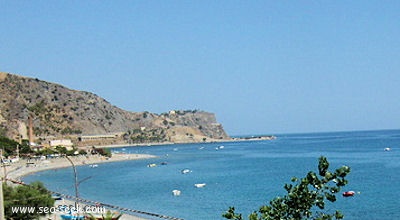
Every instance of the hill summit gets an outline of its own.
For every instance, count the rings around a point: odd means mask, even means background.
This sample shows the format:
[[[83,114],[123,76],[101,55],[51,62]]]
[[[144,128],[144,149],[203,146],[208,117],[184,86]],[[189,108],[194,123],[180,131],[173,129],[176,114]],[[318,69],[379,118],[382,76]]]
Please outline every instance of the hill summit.
[[[28,139],[29,128],[31,127],[34,135],[34,143],[44,144],[51,140],[60,139],[69,139],[77,145],[92,144],[121,144],[165,142],[178,143],[212,141],[230,139],[213,113],[197,110],[172,110],[166,113],[158,114],[147,112],[130,112],[114,106],[104,99],[90,92],[73,90],[61,85],[8,73],[0,73],[0,134],[16,140]]]

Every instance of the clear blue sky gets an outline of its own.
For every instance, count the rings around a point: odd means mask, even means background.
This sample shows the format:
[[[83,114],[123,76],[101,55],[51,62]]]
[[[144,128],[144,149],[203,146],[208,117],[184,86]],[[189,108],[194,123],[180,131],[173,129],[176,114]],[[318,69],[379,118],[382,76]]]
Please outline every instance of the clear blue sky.
[[[0,71],[19,74],[61,84],[73,89],[93,92],[125,110],[161,113],[174,109],[198,109],[213,112],[230,135],[245,134],[263,134],[400,128],[400,1],[244,1],[68,1],[37,1],[0,0]]]

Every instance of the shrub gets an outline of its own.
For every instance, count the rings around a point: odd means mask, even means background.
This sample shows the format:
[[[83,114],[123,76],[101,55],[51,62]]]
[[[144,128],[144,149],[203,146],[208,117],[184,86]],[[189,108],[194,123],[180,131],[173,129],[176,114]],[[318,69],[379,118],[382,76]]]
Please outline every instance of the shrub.
[[[39,213],[39,207],[47,207],[49,208],[54,206],[54,200],[51,195],[44,186],[41,182],[34,182],[27,186],[21,185],[14,187],[10,186],[6,184],[3,184],[4,202],[4,208],[6,219],[36,219],[40,216],[46,215],[46,213]],[[36,212],[29,213],[13,212],[11,207],[35,207]]]
[[[301,179],[293,177],[290,184],[285,184],[284,187],[288,194],[283,197],[277,197],[269,202],[269,205],[262,205],[257,213],[256,211],[249,215],[250,220],[288,219],[296,220],[307,219],[343,219],[343,214],[339,211],[329,214],[318,210],[324,210],[325,206],[325,201],[336,202],[336,194],[340,191],[341,187],[345,186],[348,182],[345,178],[350,171],[349,166],[343,166],[339,168],[334,172],[328,171],[329,165],[327,158],[323,156],[319,158],[318,173],[310,171],[307,176]],[[237,214],[234,207],[230,207],[228,211],[222,215],[227,219],[231,219],[242,220],[242,214]]]

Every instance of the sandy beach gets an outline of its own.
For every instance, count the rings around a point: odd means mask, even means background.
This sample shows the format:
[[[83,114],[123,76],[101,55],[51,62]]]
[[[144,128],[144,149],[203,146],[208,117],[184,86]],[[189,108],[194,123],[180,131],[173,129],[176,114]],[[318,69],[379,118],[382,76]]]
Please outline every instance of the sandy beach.
[[[71,167],[71,163],[65,158],[52,158],[54,159],[36,160],[21,160],[17,162],[11,164],[5,167],[3,171],[6,175],[6,178],[20,181],[23,176],[31,174],[37,172],[45,170],[56,169],[62,168]],[[106,158],[102,156],[97,155],[85,156],[78,156],[70,157],[75,166],[89,165],[130,160],[134,160],[154,158],[156,156],[145,154],[113,154],[112,158]],[[123,220],[144,220],[147,218],[132,215],[124,213],[120,219]],[[62,205],[71,205],[75,203],[69,200],[63,199],[56,202],[55,206]],[[58,215],[50,215],[52,216],[47,216],[41,219],[47,219],[58,220],[62,218]]]

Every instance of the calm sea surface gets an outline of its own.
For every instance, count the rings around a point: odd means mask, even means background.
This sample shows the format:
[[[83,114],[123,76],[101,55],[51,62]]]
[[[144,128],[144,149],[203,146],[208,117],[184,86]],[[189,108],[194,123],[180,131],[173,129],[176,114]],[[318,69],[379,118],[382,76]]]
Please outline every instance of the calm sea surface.
[[[283,187],[293,176],[304,177],[310,169],[317,172],[318,158],[322,155],[327,157],[332,170],[342,165],[350,165],[349,183],[344,190],[353,190],[359,193],[352,197],[344,198],[340,195],[335,203],[327,203],[327,211],[341,210],[346,219],[400,219],[400,130],[345,132],[278,135],[276,140],[270,141],[235,142],[225,143],[168,145],[164,146],[118,148],[112,150],[127,153],[144,153],[156,155],[160,158],[137,161],[131,161],[101,164],[96,169],[85,166],[78,168],[79,179],[90,178],[80,184],[80,197],[129,208],[192,220],[224,219],[220,215],[231,206],[235,206],[237,211],[241,212],[246,216],[278,195],[284,195],[285,191]],[[45,171],[26,177],[24,181],[29,182],[38,180],[42,181],[52,190],[74,195],[72,168],[53,171]],[[174,189],[181,190],[181,196],[176,197],[171,194]],[[204,188],[193,187],[197,183],[207,183]],[[149,163],[157,163],[158,167],[148,168]],[[182,174],[181,169],[191,169],[190,173]],[[384,151],[389,146],[392,151]],[[168,165],[158,165],[166,161]],[[223,149],[215,149],[223,145]]]

